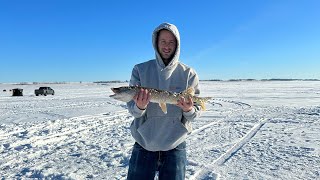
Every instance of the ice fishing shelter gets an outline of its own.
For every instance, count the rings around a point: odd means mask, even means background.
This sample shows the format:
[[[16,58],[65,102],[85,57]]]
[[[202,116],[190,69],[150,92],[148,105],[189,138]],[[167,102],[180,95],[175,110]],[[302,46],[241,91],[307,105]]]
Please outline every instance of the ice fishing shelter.
[[[13,89],[12,90],[12,96],[23,96],[23,89],[17,88]]]

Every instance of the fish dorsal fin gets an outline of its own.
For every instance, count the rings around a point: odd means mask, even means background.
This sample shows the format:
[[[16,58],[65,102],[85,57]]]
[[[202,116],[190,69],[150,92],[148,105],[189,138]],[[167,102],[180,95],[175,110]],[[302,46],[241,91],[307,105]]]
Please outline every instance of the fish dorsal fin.
[[[162,102],[160,102],[159,105],[161,109],[163,112],[163,113],[167,114],[167,108],[166,103]]]
[[[195,95],[195,91],[193,87],[189,87],[185,92],[187,94],[194,96]]]

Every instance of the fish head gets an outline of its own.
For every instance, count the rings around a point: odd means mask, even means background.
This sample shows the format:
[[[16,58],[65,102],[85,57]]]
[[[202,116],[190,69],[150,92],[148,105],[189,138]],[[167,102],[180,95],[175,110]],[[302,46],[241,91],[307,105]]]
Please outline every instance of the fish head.
[[[125,86],[121,87],[111,88],[111,89],[115,94],[108,96],[117,100],[119,100],[124,102],[128,102],[132,100],[132,99],[135,95],[137,91],[136,92],[136,88],[128,86]]]
[[[124,88],[122,87],[114,87],[116,88],[111,88],[112,91],[116,94],[121,93],[122,92]]]

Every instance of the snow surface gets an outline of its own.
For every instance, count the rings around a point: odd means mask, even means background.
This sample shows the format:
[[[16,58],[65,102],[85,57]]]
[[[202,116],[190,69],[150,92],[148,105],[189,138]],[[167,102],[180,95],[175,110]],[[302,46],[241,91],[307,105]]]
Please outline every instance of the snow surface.
[[[248,81],[244,82],[201,82],[201,96],[210,96],[215,98],[207,104],[207,111],[203,112],[201,117],[193,122],[194,131],[187,137],[187,156],[188,160],[186,176],[189,180],[202,179],[320,179],[320,82],[314,81],[290,81],[286,82],[274,81]],[[0,84],[0,178],[9,179],[125,179],[132,146],[134,141],[130,134],[129,126],[133,118],[127,111],[125,103],[109,98],[112,93],[110,88],[128,84],[120,83],[102,85],[91,83],[74,83],[72,84],[49,84],[57,93],[53,96],[34,96],[34,89],[44,85],[24,85]],[[24,97],[11,97],[11,88],[24,88]]]

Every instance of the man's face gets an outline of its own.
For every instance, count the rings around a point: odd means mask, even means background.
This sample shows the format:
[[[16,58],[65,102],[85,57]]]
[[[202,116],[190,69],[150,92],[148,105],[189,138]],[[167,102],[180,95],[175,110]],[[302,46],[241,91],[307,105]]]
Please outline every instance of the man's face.
[[[169,31],[167,30],[161,30],[159,33],[158,40],[157,45],[158,43],[158,51],[160,54],[162,58],[165,62],[166,63],[171,60],[172,57],[175,52],[177,44],[175,36]]]

